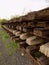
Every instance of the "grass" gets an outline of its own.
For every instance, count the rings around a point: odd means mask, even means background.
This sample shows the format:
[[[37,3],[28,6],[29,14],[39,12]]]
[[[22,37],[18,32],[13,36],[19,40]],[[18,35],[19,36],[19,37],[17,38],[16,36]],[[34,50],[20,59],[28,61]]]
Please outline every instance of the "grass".
[[[37,51],[35,54],[35,57],[39,58],[40,57],[43,55],[41,52]]]
[[[8,37],[7,33],[3,33],[2,37],[4,40],[8,39]]]
[[[2,56],[2,52],[0,52],[0,56]]]
[[[8,54],[10,55],[16,51],[18,47],[18,43],[14,42],[14,40],[6,41],[9,39],[8,35],[4,30],[0,30],[0,34],[2,37],[3,42],[5,47]]]
[[[5,43],[5,47],[9,55],[13,54],[17,49],[18,47],[17,42],[16,44],[13,40],[9,43]]]
[[[11,49],[16,50],[18,47],[17,42],[16,44],[13,40],[9,43],[6,43],[5,47],[8,49],[13,48]]]

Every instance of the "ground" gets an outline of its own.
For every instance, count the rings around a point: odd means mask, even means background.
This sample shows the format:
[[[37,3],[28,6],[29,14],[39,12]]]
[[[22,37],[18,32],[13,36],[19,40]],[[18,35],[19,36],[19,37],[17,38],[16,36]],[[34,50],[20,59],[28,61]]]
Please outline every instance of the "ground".
[[[31,63],[27,55],[28,54],[26,54],[22,56],[21,53],[20,49],[18,49],[17,44],[19,43],[13,43],[15,42],[11,40],[3,29],[0,27],[0,65],[34,65],[32,64]]]

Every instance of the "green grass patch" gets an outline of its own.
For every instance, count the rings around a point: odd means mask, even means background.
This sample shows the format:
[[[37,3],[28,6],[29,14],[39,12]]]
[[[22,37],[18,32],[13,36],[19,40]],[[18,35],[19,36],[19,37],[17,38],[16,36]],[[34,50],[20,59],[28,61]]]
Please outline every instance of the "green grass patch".
[[[38,51],[38,52],[35,53],[35,57],[39,58],[40,57],[43,55],[42,53]]]
[[[1,57],[3,53],[0,51],[0,55]]]
[[[2,38],[5,40],[8,38],[8,35],[4,33]]]
[[[18,47],[18,43],[16,42],[13,41],[15,40],[9,40],[9,43],[8,40],[9,38],[7,33],[3,30],[1,28],[0,35],[2,36],[2,40],[5,46],[5,48],[8,54],[11,55],[15,52],[16,52],[16,51]],[[0,54],[1,56],[1,52]]]
[[[7,43],[6,42],[5,47],[9,55],[11,55],[16,51],[18,47],[18,43],[16,43],[13,41],[10,42],[12,43]]]
[[[5,47],[8,49],[10,48],[14,49],[18,48],[18,43],[15,43],[12,39],[11,43],[6,43]]]
[[[1,29],[1,24],[0,27]]]

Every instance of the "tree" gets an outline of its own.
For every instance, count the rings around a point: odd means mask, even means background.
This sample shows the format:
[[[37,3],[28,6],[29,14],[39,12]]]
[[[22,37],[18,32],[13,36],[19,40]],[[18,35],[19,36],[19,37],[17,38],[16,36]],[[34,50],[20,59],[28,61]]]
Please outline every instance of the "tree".
[[[18,16],[20,15],[14,15],[16,16],[12,15],[11,18],[12,19],[20,17]]]
[[[8,21],[5,19],[0,19],[0,23]]]

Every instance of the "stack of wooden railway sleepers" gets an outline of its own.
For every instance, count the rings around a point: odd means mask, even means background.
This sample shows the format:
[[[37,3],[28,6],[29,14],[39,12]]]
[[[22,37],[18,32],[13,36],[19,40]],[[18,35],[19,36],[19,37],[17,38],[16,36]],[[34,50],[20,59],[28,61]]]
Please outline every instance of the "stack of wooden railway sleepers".
[[[28,58],[29,57],[31,62],[35,65],[49,65],[49,8],[45,8],[45,9],[39,11],[31,12],[23,16],[21,16],[17,18],[12,19],[7,22],[2,23],[2,26],[7,32],[10,36],[11,38],[15,40],[16,43],[17,41],[20,48],[21,50],[22,48],[22,56],[25,54],[23,50],[26,50],[24,51],[28,54]]]

